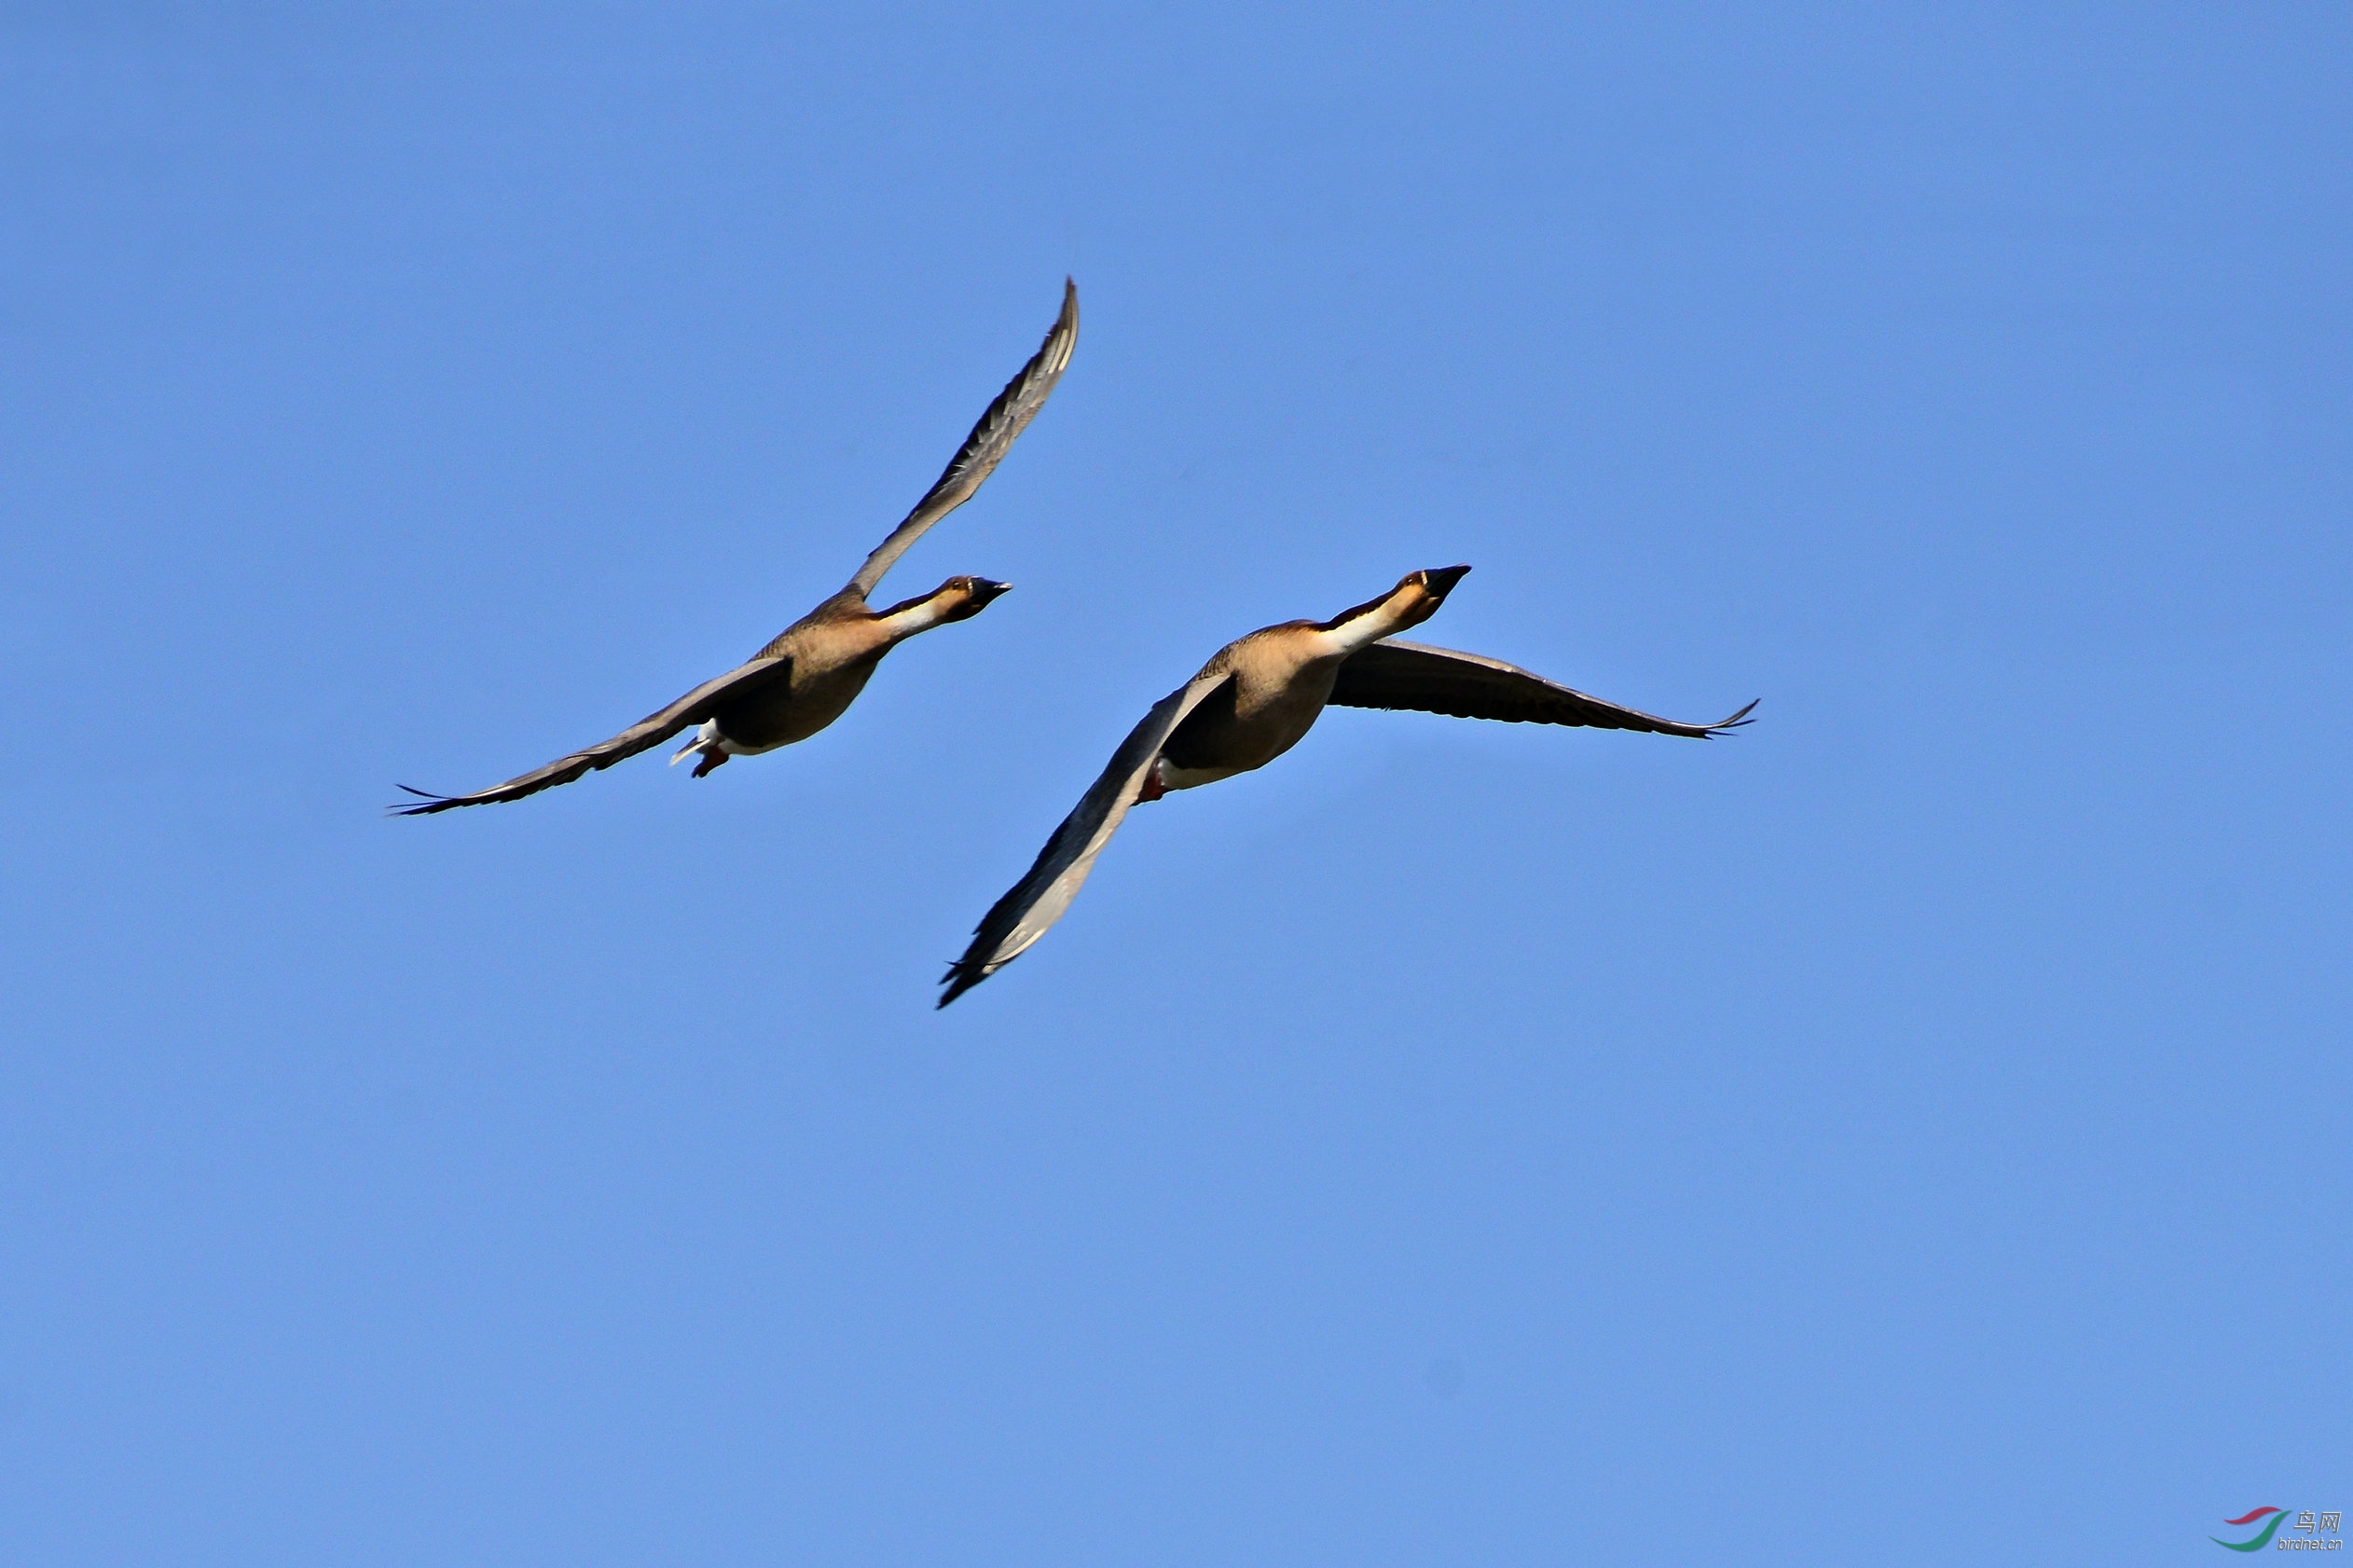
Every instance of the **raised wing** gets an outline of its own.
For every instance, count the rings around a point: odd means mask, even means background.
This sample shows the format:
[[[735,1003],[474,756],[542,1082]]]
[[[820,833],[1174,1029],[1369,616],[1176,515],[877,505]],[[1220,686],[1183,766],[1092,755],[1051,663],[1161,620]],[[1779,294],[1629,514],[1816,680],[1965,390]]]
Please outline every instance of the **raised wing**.
[[[975,493],[1045,402],[1069,362],[1080,323],[1075,283],[1067,279],[1060,314],[1036,354],[991,404],[937,482],[910,514],[865,560],[847,586],[861,596],[870,595],[887,571],[923,533]]]
[[[1590,696],[1501,661],[1471,653],[1392,640],[1368,644],[1343,662],[1328,703],[1347,707],[1427,711],[1465,718],[1619,729],[1706,738],[1751,722],[1746,718],[1754,701],[1715,724],[1693,724],[1664,719]]]
[[[704,684],[608,740],[575,752],[490,789],[465,795],[437,796],[403,785],[398,787],[426,803],[389,807],[396,815],[424,815],[458,807],[515,800],[577,778],[588,771],[601,769],[657,745],[691,725],[697,725],[712,716],[720,703],[789,678],[792,660],[788,656],[757,658]]]
[[[1088,876],[1094,860],[1112,836],[1143,788],[1147,772],[1169,735],[1185,717],[1232,676],[1221,672],[1201,675],[1157,704],[1125,739],[1103,773],[1053,833],[1026,874],[988,911],[964,955],[948,968],[938,1007],[943,1007],[1021,955],[1063,915]]]

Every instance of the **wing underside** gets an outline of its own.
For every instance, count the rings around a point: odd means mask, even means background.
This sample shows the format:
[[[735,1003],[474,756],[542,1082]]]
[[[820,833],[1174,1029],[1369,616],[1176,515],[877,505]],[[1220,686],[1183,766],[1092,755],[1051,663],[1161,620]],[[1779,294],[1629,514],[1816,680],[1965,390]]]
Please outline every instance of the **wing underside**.
[[[1334,706],[1434,712],[1456,717],[1616,729],[1706,738],[1745,723],[1754,702],[1713,724],[1688,723],[1651,715],[1571,689],[1522,668],[1481,655],[1392,640],[1366,645],[1342,665],[1329,702]]]
[[[1088,876],[1094,861],[1143,790],[1146,774],[1172,730],[1231,676],[1221,672],[1199,676],[1155,705],[1121,745],[1103,773],[1056,830],[1026,874],[986,913],[965,954],[949,967],[938,1006],[943,1007],[1021,955],[1063,915]]]
[[[990,405],[934,486],[864,562],[847,586],[861,596],[870,595],[888,570],[923,533],[975,493],[1041,407],[1069,363],[1079,326],[1076,285],[1067,279],[1061,311],[1037,353]]]

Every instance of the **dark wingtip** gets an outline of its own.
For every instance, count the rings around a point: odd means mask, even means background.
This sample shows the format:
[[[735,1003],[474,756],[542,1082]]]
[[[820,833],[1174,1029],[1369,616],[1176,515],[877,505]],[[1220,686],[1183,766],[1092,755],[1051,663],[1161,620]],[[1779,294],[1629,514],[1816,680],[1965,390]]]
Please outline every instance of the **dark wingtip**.
[[[1709,727],[1711,735],[1727,732],[1754,722],[1748,716],[1762,699],[1754,699],[1724,721]]]
[[[995,970],[987,965],[960,958],[951,962],[941,982],[945,989],[935,1004],[935,1011],[945,1008],[948,1004],[990,977]]]
[[[392,803],[384,808],[387,814],[403,816],[429,814],[446,808],[453,803],[453,797],[438,794],[396,783],[396,788],[427,803],[420,805],[408,803]]]

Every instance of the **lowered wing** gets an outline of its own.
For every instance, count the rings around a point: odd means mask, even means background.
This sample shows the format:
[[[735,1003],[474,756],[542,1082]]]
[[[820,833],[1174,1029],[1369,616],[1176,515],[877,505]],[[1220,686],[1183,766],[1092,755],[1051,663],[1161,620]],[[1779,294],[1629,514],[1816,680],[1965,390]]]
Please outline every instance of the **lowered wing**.
[[[1069,362],[1080,323],[1075,283],[1066,279],[1062,309],[1038,352],[991,404],[935,485],[860,568],[848,585],[862,597],[871,594],[887,571],[925,531],[973,495],[1042,406]]]
[[[1021,955],[1063,915],[1090,873],[1092,865],[1141,792],[1148,770],[1176,726],[1231,676],[1203,674],[1159,702],[1124,740],[1103,773],[1056,830],[1026,874],[988,911],[964,955],[948,968],[938,1007],[943,1007]]]
[[[710,718],[722,703],[790,677],[791,663],[790,656],[757,658],[698,687],[608,740],[575,752],[494,787],[466,795],[438,796],[399,785],[425,803],[387,808],[399,815],[424,815],[458,807],[515,800],[577,778],[588,771],[599,770],[662,743],[684,729]]]
[[[1347,707],[1429,711],[1456,717],[1631,730],[1705,739],[1746,723],[1754,701],[1713,725],[1686,723],[1651,715],[1578,692],[1511,665],[1480,655],[1392,640],[1370,643],[1342,663],[1328,703]]]

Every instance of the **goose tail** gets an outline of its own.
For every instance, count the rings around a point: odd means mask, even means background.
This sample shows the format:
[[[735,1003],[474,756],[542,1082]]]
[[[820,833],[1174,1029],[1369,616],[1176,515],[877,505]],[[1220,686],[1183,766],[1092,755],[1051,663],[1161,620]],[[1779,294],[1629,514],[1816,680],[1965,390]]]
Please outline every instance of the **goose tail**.
[[[669,765],[676,766],[690,756],[700,754],[711,760],[697,768],[697,775],[725,759],[718,722],[715,718],[704,722],[692,740],[675,753],[669,761]]]

